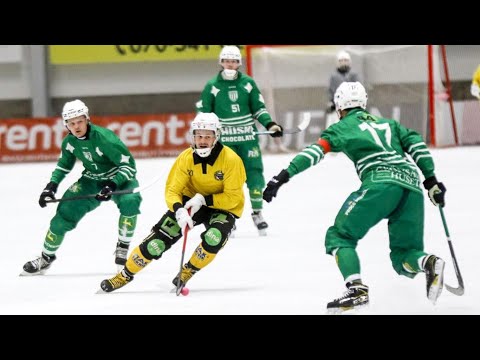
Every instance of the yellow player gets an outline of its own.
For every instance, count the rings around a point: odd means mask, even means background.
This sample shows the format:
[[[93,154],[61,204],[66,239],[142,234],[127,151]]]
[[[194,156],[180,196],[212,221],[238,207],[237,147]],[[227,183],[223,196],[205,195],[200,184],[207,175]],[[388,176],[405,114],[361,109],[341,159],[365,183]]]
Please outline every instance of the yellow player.
[[[152,229],[150,234],[131,253],[122,271],[110,279],[102,280],[101,287],[104,292],[111,292],[122,287],[133,280],[135,274],[144,268],[153,260],[157,260],[181,238],[183,229],[187,226],[191,229],[197,225],[204,224],[205,230],[201,235],[201,242],[181,271],[172,281],[175,287],[180,280],[179,288],[183,288],[193,275],[212,261],[227,242],[236,221],[243,214],[245,198],[243,189],[246,179],[246,172],[241,158],[231,149],[218,142],[220,135],[220,121],[215,113],[198,113],[191,125],[192,146],[181,153],[171,168],[166,184],[165,195],[168,210]]]

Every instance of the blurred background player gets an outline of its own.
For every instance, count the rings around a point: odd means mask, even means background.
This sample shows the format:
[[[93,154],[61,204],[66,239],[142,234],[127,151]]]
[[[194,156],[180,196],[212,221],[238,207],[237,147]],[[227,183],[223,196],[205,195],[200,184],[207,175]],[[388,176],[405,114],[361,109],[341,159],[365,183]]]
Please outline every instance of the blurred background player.
[[[242,160],[232,149],[222,145],[219,141],[221,124],[215,113],[198,113],[191,125],[191,146],[180,154],[171,168],[165,187],[165,197],[168,209],[161,219],[152,229],[150,234],[131,253],[122,271],[112,278],[101,281],[101,289],[105,292],[110,292],[122,287],[133,280],[135,274],[142,270],[153,260],[157,260],[179,240],[186,226],[190,229],[202,223],[206,230],[200,235],[201,242],[181,271],[172,281],[175,287],[180,280],[179,289],[183,288],[195,273],[210,264],[226,243],[235,224],[236,219],[240,218],[243,212],[245,199],[243,190],[246,179],[245,169]]]
[[[329,101],[327,105],[326,124],[326,128],[335,123],[339,121],[338,115],[335,111],[334,96],[336,91],[340,84],[344,82],[353,82],[360,81],[359,75],[351,70],[352,63],[350,54],[343,50],[338,53],[336,59],[336,71],[331,75],[329,80],[328,95]]]
[[[479,65],[474,73],[472,78],[471,89],[471,94],[478,99],[480,99],[480,65]]]
[[[87,106],[80,100],[73,100],[64,105],[62,115],[63,122],[69,132],[62,142],[61,151],[56,167],[51,176],[50,181],[45,188],[39,198],[39,204],[42,208],[47,205],[47,201],[55,199],[58,186],[74,167],[77,159],[83,164],[84,169],[80,178],[67,189],[62,198],[99,193],[95,198],[60,202],[57,208],[55,216],[51,219],[50,226],[45,238],[41,256],[24,264],[22,275],[34,275],[43,274],[51,265],[56,258],[56,253],[62,243],[67,232],[73,230],[85,215],[98,207],[102,201],[107,201],[112,198],[120,212],[118,224],[118,240],[115,252],[115,264],[123,267],[126,261],[128,249],[136,227],[137,217],[142,199],[139,193],[112,196],[111,192],[118,190],[131,189],[139,186],[136,176],[136,165],[133,157],[123,142],[110,130],[91,123]]]
[[[235,46],[225,46],[219,56],[219,63],[222,67],[221,71],[206,84],[202,92],[200,101],[196,103],[197,110],[206,113],[213,112],[219,117],[222,127],[221,143],[230,147],[238,154],[244,163],[247,176],[247,186],[249,190],[253,221],[261,236],[266,235],[267,224],[262,213],[263,205],[262,192],[265,186],[264,171],[261,151],[258,138],[255,134],[257,130],[254,120],[258,120],[266,129],[275,132],[270,135],[274,137],[283,137],[283,128],[273,121],[265,106],[265,101],[254,80],[238,70],[242,63],[240,49]]]
[[[343,82],[337,90],[334,99],[337,112],[341,121],[323,131],[318,141],[303,150],[290,162],[289,166],[271,179],[264,192],[264,199],[269,202],[276,196],[279,188],[294,176],[319,163],[329,151],[342,152],[355,164],[357,173],[362,183],[359,189],[351,194],[343,204],[335,219],[334,225],[328,229],[325,240],[327,254],[333,255],[342,274],[348,291],[341,297],[327,304],[327,309],[331,314],[361,307],[369,304],[369,287],[362,282],[359,257],[356,250],[357,245],[370,229],[384,219],[388,219],[390,257],[394,270],[400,275],[413,278],[420,272],[426,272],[426,287],[428,299],[435,304],[443,288],[444,261],[438,257],[424,252],[424,197],[420,185],[420,179],[417,167],[420,168],[425,178],[423,183],[433,204],[444,207],[445,186],[436,179],[433,159],[422,137],[416,132],[403,126],[397,121],[374,116],[366,111],[367,95],[364,86],[359,82]],[[406,157],[408,153],[415,162],[416,166]]]

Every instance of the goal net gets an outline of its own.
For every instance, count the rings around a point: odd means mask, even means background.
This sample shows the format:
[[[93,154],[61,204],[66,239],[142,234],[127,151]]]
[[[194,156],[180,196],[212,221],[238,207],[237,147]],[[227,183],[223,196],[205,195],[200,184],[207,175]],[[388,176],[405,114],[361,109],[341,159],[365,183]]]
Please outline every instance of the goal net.
[[[456,128],[450,107],[449,97],[445,84],[444,68],[439,46],[415,45],[314,45],[302,46],[298,45],[264,46],[250,45],[247,50],[247,61],[248,71],[253,77],[262,91],[268,109],[276,121],[286,127],[293,127],[301,121],[305,112],[311,113],[311,123],[303,133],[284,137],[284,145],[290,149],[300,149],[316,140],[334,115],[327,112],[329,78],[336,70],[336,55],[341,50],[348,51],[352,60],[352,70],[358,74],[368,93],[367,110],[373,114],[394,119],[422,134],[429,144],[437,146],[450,146],[456,144]]]

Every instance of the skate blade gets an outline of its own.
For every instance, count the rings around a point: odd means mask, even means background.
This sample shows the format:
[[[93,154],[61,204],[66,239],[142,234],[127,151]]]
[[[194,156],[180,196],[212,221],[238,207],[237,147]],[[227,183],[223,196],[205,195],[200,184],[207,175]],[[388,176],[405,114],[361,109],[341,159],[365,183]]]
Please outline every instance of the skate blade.
[[[327,309],[326,315],[351,315],[360,314],[369,308],[369,304],[365,304],[363,305],[359,305],[354,307],[344,308],[335,308]]]
[[[177,288],[175,287],[168,292],[171,293],[175,293],[177,297],[181,295],[185,296],[186,295],[182,294],[182,290],[186,288],[185,286],[181,288],[177,291]]]
[[[259,236],[267,236],[267,231],[264,229],[260,229],[258,230]]]
[[[18,275],[21,276],[35,276],[44,275],[46,271],[47,270],[42,270],[36,273],[29,273],[25,271],[23,271]]]
[[[108,294],[108,292],[105,292],[103,289],[99,288],[101,289],[97,290],[95,294]]]
[[[171,293],[173,293],[177,295],[178,296],[180,295],[182,288],[178,289],[178,293],[177,291],[177,287],[175,287],[171,289],[170,292]]]

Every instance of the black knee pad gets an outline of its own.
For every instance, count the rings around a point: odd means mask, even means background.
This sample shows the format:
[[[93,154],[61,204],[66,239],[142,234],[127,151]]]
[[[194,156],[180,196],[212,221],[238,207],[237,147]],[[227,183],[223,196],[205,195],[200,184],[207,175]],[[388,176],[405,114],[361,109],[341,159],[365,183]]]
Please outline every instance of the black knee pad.
[[[169,210],[152,228],[152,233],[142,242],[141,246],[143,246],[142,250],[142,254],[148,259],[147,254],[153,258],[160,258],[161,254],[157,256],[153,255],[152,252],[154,253],[162,248],[161,243],[156,244],[161,247],[158,250],[156,245],[152,243],[152,244],[149,244],[155,248],[148,248],[149,242],[154,241],[159,241],[163,242],[164,246],[162,253],[166,251],[172,247],[182,236],[181,230],[177,223],[175,219],[175,214]]]
[[[169,245],[163,240],[158,237],[158,234],[153,231],[140,243],[139,248],[141,253],[146,259],[151,260],[158,260],[163,254],[166,251],[172,246]]]
[[[211,227],[201,234],[202,243],[202,247],[208,252],[213,254],[217,254],[221,250],[228,240],[228,235],[230,231],[226,231],[221,229],[217,226]]]

